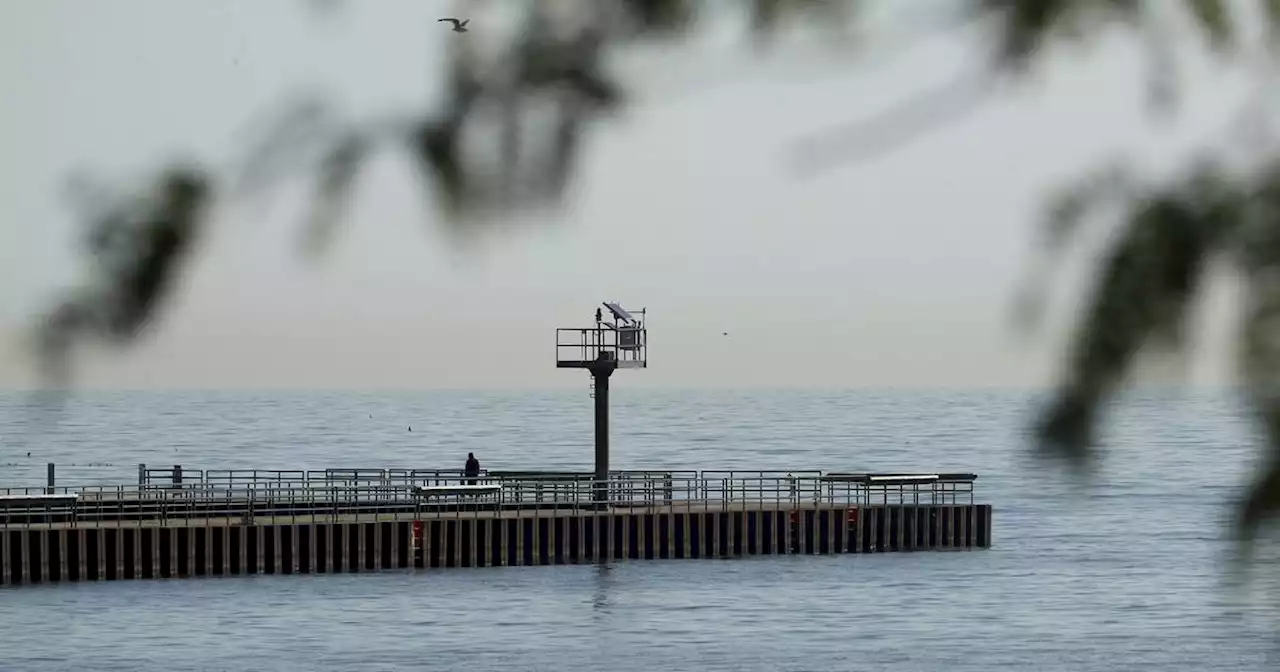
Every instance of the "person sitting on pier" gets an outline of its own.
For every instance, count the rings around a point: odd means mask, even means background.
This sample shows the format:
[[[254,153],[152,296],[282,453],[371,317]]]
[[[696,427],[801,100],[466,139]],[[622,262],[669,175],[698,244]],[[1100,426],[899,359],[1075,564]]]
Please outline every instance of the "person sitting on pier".
[[[469,453],[464,468],[464,484],[469,485],[475,485],[480,472],[480,463],[475,457],[473,453]]]

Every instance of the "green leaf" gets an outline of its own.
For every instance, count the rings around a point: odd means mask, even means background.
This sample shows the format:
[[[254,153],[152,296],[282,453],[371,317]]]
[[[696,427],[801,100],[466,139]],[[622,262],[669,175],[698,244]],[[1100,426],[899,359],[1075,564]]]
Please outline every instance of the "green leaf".
[[[656,33],[675,32],[687,27],[695,17],[695,8],[689,0],[623,0],[624,5],[636,20],[642,31]]]
[[[1267,25],[1267,33],[1268,37],[1273,43],[1280,42],[1280,0],[1261,0],[1262,4],[1262,12]]]
[[[327,248],[340,221],[344,207],[349,200],[360,168],[370,149],[368,141],[360,134],[352,134],[340,139],[327,154],[321,163],[318,182],[309,222],[304,230],[304,252],[310,255],[322,254]]]
[[[1188,185],[1180,181],[1161,191],[1137,200],[1130,209],[1124,232],[1101,267],[1081,325],[1073,343],[1066,381],[1056,402],[1040,422],[1037,432],[1043,450],[1083,467],[1092,456],[1091,436],[1098,409],[1127,375],[1139,350],[1155,341],[1174,342],[1189,305],[1199,289],[1208,255],[1214,250],[1216,232],[1208,213],[1214,208],[1186,195]]]
[[[973,10],[980,16],[994,16],[998,19],[1001,44],[997,58],[1006,66],[1023,67],[1040,48],[1057,21],[1077,4],[1068,0],[1045,0],[1038,2],[1027,2],[1016,0],[977,0]]]
[[[998,58],[1002,65],[1018,69],[1025,68],[1052,37],[1081,39],[1093,36],[1101,23],[1108,20],[1123,19],[1132,22],[1141,16],[1142,4],[1139,0],[1105,0],[1101,2],[1086,0],[975,0],[972,11],[979,16],[995,17],[998,21],[1001,45]]]
[[[1205,35],[1211,48],[1221,51],[1233,45],[1234,33],[1230,11],[1227,6],[1226,0],[1187,0],[1188,9]],[[1271,5],[1276,3],[1272,0]]]
[[[752,22],[752,29],[757,32],[766,32],[775,28],[783,10],[783,0],[754,0],[751,16]]]

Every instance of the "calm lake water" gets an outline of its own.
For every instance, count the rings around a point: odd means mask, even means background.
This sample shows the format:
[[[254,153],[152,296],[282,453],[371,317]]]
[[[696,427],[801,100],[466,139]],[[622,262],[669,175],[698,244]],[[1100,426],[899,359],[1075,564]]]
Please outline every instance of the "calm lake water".
[[[640,392],[620,387],[613,394],[616,467],[976,471],[979,499],[995,504],[993,550],[970,552],[617,563],[608,565],[389,572],[375,575],[221,578],[44,586],[0,590],[0,670],[503,670],[748,670],[1043,671],[1280,669],[1280,564],[1272,544],[1246,597],[1224,589],[1226,505],[1254,460],[1254,431],[1241,407],[1229,395],[1134,396],[1112,411],[1107,428],[1108,459],[1088,486],[1027,457],[1022,432],[1034,398],[1018,393]],[[0,397],[0,485],[43,484],[45,462],[59,463],[58,483],[133,481],[138,463],[214,468],[459,467],[470,450],[489,468],[591,468],[591,402],[585,391],[547,393],[257,394],[120,393],[84,395],[74,402],[58,428],[34,438],[22,432],[21,396]]]

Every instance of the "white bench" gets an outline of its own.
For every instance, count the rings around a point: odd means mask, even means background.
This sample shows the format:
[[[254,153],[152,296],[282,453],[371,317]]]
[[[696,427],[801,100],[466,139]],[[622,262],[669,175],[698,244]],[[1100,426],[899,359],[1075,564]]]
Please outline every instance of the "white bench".
[[[74,505],[79,499],[77,494],[54,494],[35,493],[31,494],[0,494],[0,506],[10,506],[51,505]]]

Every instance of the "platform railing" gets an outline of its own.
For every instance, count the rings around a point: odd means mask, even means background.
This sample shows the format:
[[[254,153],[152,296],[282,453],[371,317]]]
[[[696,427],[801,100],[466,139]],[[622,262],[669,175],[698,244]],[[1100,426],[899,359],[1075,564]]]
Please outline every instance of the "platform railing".
[[[556,360],[559,367],[579,368],[583,365],[598,360],[602,355],[615,361],[621,366],[644,366],[647,360],[647,329],[642,326],[607,326],[598,324],[593,327],[556,328]],[[622,339],[624,334],[631,337],[626,340]]]
[[[173,484],[175,473],[181,473],[181,483],[203,483],[232,486],[265,483],[303,487],[336,484],[441,484],[455,482],[464,477],[462,469],[401,469],[361,468],[302,470],[235,470],[148,468],[141,466],[139,484],[166,486]],[[611,479],[638,480],[671,478],[736,479],[747,477],[817,477],[824,473],[819,470],[615,470],[610,472]],[[479,477],[495,480],[535,480],[548,476],[563,478],[571,475],[582,480],[590,480],[594,476],[589,472],[519,470],[482,470]]]
[[[451,478],[440,484],[406,484],[280,485],[259,480],[240,484],[192,483],[165,486],[129,485],[74,488],[0,488],[0,527],[66,525],[154,525],[180,521],[185,524],[267,521],[273,522],[415,519],[424,517],[495,516],[518,510],[581,512],[600,510],[600,503],[594,500],[596,480],[574,478],[522,480],[481,477],[474,484]],[[881,504],[973,504],[973,475],[933,475],[819,474],[786,471],[784,475],[687,477],[662,475],[638,474],[605,482],[608,494],[607,509],[654,511],[704,511],[761,508],[789,509],[854,507]]]
[[[933,499],[971,495],[973,475],[966,475],[828,474],[818,471],[797,472],[632,471],[618,473],[607,482],[615,500],[691,499],[729,501],[748,499],[759,489],[754,483],[773,482],[778,497],[798,501],[827,501],[854,492],[880,496],[881,503],[902,502],[928,492]],[[241,479],[221,481],[211,480],[136,486],[105,486],[0,488],[0,495],[27,495],[41,493],[105,494],[125,490],[172,492],[178,490],[200,491],[239,490],[264,492],[292,489],[335,489],[370,486],[447,486],[472,481],[482,484],[502,484],[513,491],[515,500],[553,500],[564,494],[588,490],[595,482],[590,475],[573,472],[488,472],[472,478],[437,470],[425,474],[417,472],[372,479],[361,478],[287,479],[277,477]]]
[[[148,470],[139,481],[141,486],[170,489],[179,486],[205,485],[223,487],[314,487],[368,485],[442,485],[457,484],[467,479],[462,470],[382,469],[270,470],[214,470],[184,471],[179,482],[172,478],[170,469]],[[537,490],[541,483],[554,480],[592,481],[593,475],[587,472],[513,471],[482,470],[477,478],[486,483],[503,482],[530,483],[532,489]],[[613,471],[610,478],[629,482],[642,481],[649,485],[673,478],[698,478],[698,471],[644,470]]]

